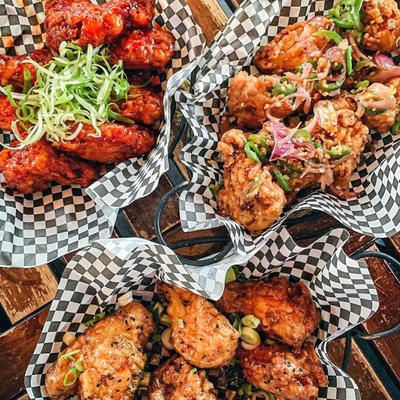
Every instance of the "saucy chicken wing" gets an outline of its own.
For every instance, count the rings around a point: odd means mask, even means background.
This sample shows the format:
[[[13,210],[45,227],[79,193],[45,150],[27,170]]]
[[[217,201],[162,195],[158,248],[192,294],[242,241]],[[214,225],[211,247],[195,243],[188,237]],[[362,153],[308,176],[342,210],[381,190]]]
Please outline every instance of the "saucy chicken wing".
[[[53,50],[58,52],[60,44],[64,41],[68,42],[72,42],[84,48],[90,44],[96,47],[110,42],[125,33],[128,26],[137,27],[149,27],[154,15],[154,0],[111,0],[104,4],[100,5],[94,5],[88,0],[51,0],[46,3],[46,10],[45,27],[47,34],[46,42],[48,47]]]
[[[15,113],[15,109],[10,103],[7,97],[2,95],[0,95],[0,129],[3,130],[11,131],[11,126],[13,121],[17,120],[17,117]]]
[[[138,387],[146,360],[146,356],[142,351],[154,327],[152,317],[149,311],[139,303],[133,302],[119,309],[114,315],[106,317],[89,328],[68,347],[64,350],[46,373],[45,385],[47,393],[51,399],[64,399],[73,394],[78,394],[79,400],[129,400],[133,398]],[[63,383],[69,382],[68,372],[78,364],[82,371],[76,381],[68,386]]]
[[[46,141],[43,139],[33,144],[28,145],[20,149],[11,149],[5,148],[0,153],[0,170],[3,174],[6,186],[21,193],[28,193],[45,190],[51,182],[55,182],[64,185],[78,184],[85,187],[98,178],[99,174],[96,168],[89,163],[64,154],[56,150]],[[14,141],[10,145],[14,147],[19,146],[19,141]]]
[[[252,384],[261,389],[274,394],[281,400],[313,400],[317,398],[318,392],[318,388],[327,386],[328,382],[323,370],[319,359],[312,345],[306,344],[297,351],[293,351],[290,347],[280,344],[275,344],[267,346],[262,345],[254,350],[249,351],[240,349],[238,354],[245,378]]]
[[[400,12],[397,4],[395,0],[364,0],[363,4],[364,16],[363,21],[364,29],[363,41],[362,43],[364,47],[371,51],[387,52],[388,53],[393,51],[398,47],[398,40],[400,36]]]
[[[52,56],[51,52],[47,49],[42,49],[40,50],[36,50],[28,54],[19,56],[12,56],[0,55],[0,86],[12,85],[14,91],[22,91],[24,84],[24,70],[28,71],[32,83],[35,83],[36,79],[36,67],[26,60],[31,59],[41,65],[46,65],[51,60]]]
[[[136,124],[128,126],[117,124],[108,123],[101,126],[101,136],[97,136],[94,128],[89,125],[85,125],[76,138],[70,141],[61,142],[57,145],[60,150],[73,154],[87,160],[105,163],[118,163],[133,157],[144,155],[150,152],[155,143],[155,138],[153,134],[144,128]]]
[[[269,43],[258,50],[255,57],[255,63],[259,70],[264,73],[275,73],[279,74],[288,71],[294,70],[306,61],[317,60],[321,57],[330,46],[330,41],[324,36],[313,36],[314,33],[321,30],[328,30],[334,25],[327,17],[318,16],[303,22],[299,22],[291,25],[284,29]]]
[[[279,218],[286,203],[285,192],[272,178],[271,173],[269,168],[248,158],[244,150],[246,143],[246,137],[242,131],[232,129],[224,134],[218,144],[218,150],[221,152],[224,163],[224,173],[223,188],[218,191],[217,198],[219,212],[223,215],[231,218],[239,223],[252,233],[257,233],[262,231],[268,227]]]
[[[158,288],[159,292],[169,301],[169,305],[167,309],[167,313],[172,322],[172,332],[171,339],[176,351],[187,361],[193,365],[200,368],[214,368],[226,365],[234,355],[238,344],[239,332],[232,327],[227,318],[218,312],[214,305],[204,298],[186,290],[170,286],[164,283],[159,283]]]
[[[111,61],[116,63],[121,59],[123,62],[124,68],[144,70],[153,69],[165,69],[174,54],[174,46],[175,40],[173,35],[165,29],[158,27],[151,30],[137,30],[132,32],[127,36],[112,43],[110,49],[113,55]]]
[[[233,282],[226,285],[223,295],[217,304],[226,313],[242,313],[248,315],[255,315],[261,322],[261,329],[266,332],[268,336],[272,338],[294,347],[300,347],[303,343],[317,327],[321,320],[320,313],[312,300],[311,295],[307,287],[302,283],[292,283],[285,277],[274,277],[270,280]]]
[[[149,391],[150,395],[150,400],[217,400],[213,392],[214,387],[208,380],[204,371],[199,371],[186,362],[182,357],[173,357],[153,372]]]

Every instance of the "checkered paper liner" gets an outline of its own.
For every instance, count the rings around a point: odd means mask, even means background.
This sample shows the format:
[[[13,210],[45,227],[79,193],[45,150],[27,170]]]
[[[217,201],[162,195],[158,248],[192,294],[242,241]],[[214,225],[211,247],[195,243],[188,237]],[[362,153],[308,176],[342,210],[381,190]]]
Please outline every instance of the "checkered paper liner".
[[[62,339],[65,332],[82,333],[85,329],[84,323],[105,307],[116,304],[121,295],[129,292],[133,298],[147,304],[153,299],[157,278],[215,299],[222,295],[227,264],[212,278],[208,269],[198,268],[200,275],[205,275],[205,282],[212,280],[219,281],[215,288],[205,287],[199,276],[195,277],[178,259],[169,248],[140,239],[110,239],[96,242],[76,255],[67,266],[61,279],[55,298],[52,303],[40,338],[26,372],[25,383],[29,398],[38,400],[47,398],[44,385],[46,371],[64,347]],[[372,316],[378,307],[377,293],[366,264],[347,257],[341,248],[349,236],[344,229],[336,229],[305,248],[297,246],[285,228],[280,228],[275,237],[243,266],[243,271],[247,278],[259,279],[275,274],[287,276],[293,281],[301,281],[308,286],[315,302],[321,310],[322,321],[314,337],[324,370],[329,379],[329,386],[319,390],[319,399],[358,400],[360,396],[358,388],[352,378],[331,363],[327,355],[327,343]],[[153,371],[170,354],[157,343],[151,348],[146,370]],[[210,378],[218,389],[218,398],[226,399],[226,389],[218,385],[220,372],[210,371]]]
[[[200,28],[195,24],[185,0],[156,0],[157,16],[155,21],[160,25],[166,25],[176,38],[175,53],[169,70],[160,76],[161,85],[165,92],[164,100],[165,122],[160,132],[156,146],[148,157],[128,160],[119,164],[85,190],[77,186],[71,187],[55,185],[45,191],[27,195],[15,195],[13,191],[0,188],[0,266],[9,266],[28,267],[46,263],[67,253],[85,246],[95,240],[110,237],[118,210],[138,199],[148,195],[157,187],[159,179],[168,169],[168,148],[171,126],[171,99],[176,89],[184,82],[194,66],[193,62],[203,51],[204,41]],[[21,2],[10,0],[0,0],[0,52],[11,55],[28,53],[43,46],[45,36],[43,23],[45,16],[42,1],[28,0]],[[2,135],[5,141],[10,141],[10,135],[6,131]]]
[[[276,230],[291,213],[298,210],[318,210],[333,216],[346,226],[356,231],[376,237],[388,237],[400,230],[400,190],[399,173],[400,151],[395,142],[396,138],[389,134],[381,135],[372,133],[374,150],[365,150],[365,164],[358,167],[351,180],[351,189],[358,193],[357,199],[346,201],[340,200],[322,191],[316,191],[285,213],[280,220],[258,237],[252,237],[236,222],[218,215],[217,206],[208,185],[220,182],[223,174],[222,164],[218,160],[217,145],[220,119],[225,109],[229,80],[238,71],[242,69],[254,73],[258,73],[252,62],[255,51],[262,45],[273,39],[277,32],[290,24],[324,13],[332,7],[332,1],[308,0],[288,0],[280,1],[258,0],[247,0],[240,6],[211,46],[205,51],[196,68],[196,82],[190,93],[180,89],[176,94],[177,102],[189,124],[193,133],[193,140],[182,149],[181,159],[193,174],[189,184],[181,194],[179,207],[182,226],[185,231],[205,229],[225,225],[229,232],[236,252],[244,255],[261,247],[272,231]]]

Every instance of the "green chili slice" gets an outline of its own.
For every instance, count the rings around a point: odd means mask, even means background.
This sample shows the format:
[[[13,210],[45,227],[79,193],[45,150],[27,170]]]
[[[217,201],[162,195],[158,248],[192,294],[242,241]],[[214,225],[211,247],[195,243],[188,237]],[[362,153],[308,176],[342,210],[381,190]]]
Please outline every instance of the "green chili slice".
[[[289,192],[293,190],[286,180],[285,177],[278,169],[274,168],[273,171],[273,173],[277,181],[280,186],[285,192]]]
[[[272,92],[275,95],[280,95],[282,94],[286,96],[292,94],[296,92],[297,90],[296,86],[288,84],[286,85],[279,83],[273,87]]]
[[[269,147],[267,142],[264,136],[260,134],[251,134],[248,138],[247,140],[256,144],[257,145],[264,147]]]
[[[60,356],[59,359],[59,360],[74,359],[74,357],[73,356],[81,352],[81,350],[79,349],[77,349]]]
[[[76,381],[80,373],[79,372],[76,367],[73,367],[65,374],[63,382],[64,387],[65,386],[72,386]]]
[[[378,110],[371,109],[367,107],[365,107],[365,112],[370,115],[379,115],[387,111],[387,109],[376,109]]]
[[[261,162],[259,157],[260,153],[257,147],[253,142],[249,141],[248,140],[244,148],[245,152],[249,159],[256,163]]]
[[[326,150],[326,151],[330,156],[333,160],[337,160],[351,153],[351,148],[345,145],[340,145],[342,144],[335,146],[330,149]]]
[[[343,39],[337,32],[328,30],[321,30],[314,33],[313,36],[324,36],[335,43],[337,45],[339,45],[343,40]]]
[[[343,68],[343,64],[341,63],[333,62],[331,66],[331,70],[334,72],[340,72]]]
[[[357,89],[367,88],[369,86],[369,82],[368,80],[364,80],[362,81],[357,83],[356,86]]]
[[[394,135],[395,135],[399,134],[400,130],[400,120],[399,120],[395,122],[390,129],[391,133]]]
[[[309,131],[305,129],[300,129],[294,133],[294,137],[297,138],[302,137],[310,141],[312,140],[312,137]]]
[[[337,81],[338,82],[328,83],[323,82],[315,84],[316,89],[317,89],[324,92],[329,92],[334,91],[340,89],[343,84],[345,80],[344,78]]]
[[[92,319],[86,322],[85,321],[85,326],[90,327],[94,325],[101,320],[106,316],[105,312],[101,312],[97,314],[92,318]]]
[[[353,71],[352,62],[352,48],[350,45],[345,51],[346,67],[346,71],[348,76],[350,76],[351,75]]]

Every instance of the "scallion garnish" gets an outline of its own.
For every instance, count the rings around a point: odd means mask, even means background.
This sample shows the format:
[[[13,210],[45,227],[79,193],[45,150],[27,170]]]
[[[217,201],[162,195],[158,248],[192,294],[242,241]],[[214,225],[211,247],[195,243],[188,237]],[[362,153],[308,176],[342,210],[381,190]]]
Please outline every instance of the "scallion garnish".
[[[72,367],[64,376],[63,385],[67,387],[70,386],[71,386],[75,383],[78,378],[80,374],[76,367]]]
[[[90,327],[94,325],[101,320],[106,316],[106,314],[105,312],[101,312],[97,314],[93,316],[93,318],[83,324],[85,324],[85,326]]]

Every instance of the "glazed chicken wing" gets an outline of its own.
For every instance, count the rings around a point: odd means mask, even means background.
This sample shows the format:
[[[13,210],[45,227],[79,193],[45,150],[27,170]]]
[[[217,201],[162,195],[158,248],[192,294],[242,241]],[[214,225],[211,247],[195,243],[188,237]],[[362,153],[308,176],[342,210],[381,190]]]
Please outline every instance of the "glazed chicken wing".
[[[242,313],[246,315],[255,315],[261,322],[261,329],[266,332],[268,336],[272,338],[294,347],[300,347],[303,343],[317,327],[321,320],[321,316],[312,299],[308,288],[302,283],[292,283],[285,277],[274,277],[269,280],[234,282],[227,284],[222,297],[218,302],[218,306],[226,313]]]
[[[363,46],[371,51],[388,52],[388,53],[393,51],[399,46],[397,42],[400,36],[400,12],[397,4],[395,0],[364,0],[363,5],[364,14],[363,23],[364,27]]]
[[[61,353],[59,358],[54,363],[47,372],[45,383],[47,393],[51,399],[64,399],[73,394],[78,394],[80,400],[129,400],[133,398],[138,387],[146,360],[146,356],[142,351],[154,327],[151,315],[147,309],[139,303],[133,302],[119,309],[115,315],[109,316],[100,321],[94,326],[89,328]],[[69,370],[75,366],[78,361],[84,369],[74,384],[66,387],[63,383]]]
[[[243,369],[244,376],[250,383],[259,388],[268,392],[275,394],[279,400],[312,400],[317,399],[318,392],[318,388],[327,386],[328,382],[323,370],[319,359],[312,345],[306,344],[300,349],[295,352],[289,346],[278,344],[268,346],[262,345],[254,350],[249,351],[241,349],[239,351],[239,361]]]
[[[49,186],[50,182],[54,182],[64,185],[78,184],[85,187],[98,178],[98,170],[89,163],[61,153],[56,150],[46,141],[43,139],[33,144],[29,145],[21,149],[11,149],[5,148],[0,153],[0,170],[3,174],[6,186],[21,193],[27,193],[44,190]],[[13,141],[10,146],[15,147],[20,143],[17,141]]]
[[[213,390],[213,385],[208,380],[204,371],[199,371],[186,362],[182,357],[173,357],[158,368],[152,375],[152,380],[150,386],[150,400],[216,400]]]
[[[164,70],[174,54],[174,46],[175,40],[173,36],[170,32],[163,28],[157,27],[151,30],[137,30],[132,32],[127,36],[115,42],[109,47],[113,55],[112,60],[114,62],[123,61],[124,68],[145,70],[152,69]]]
[[[155,144],[155,138],[153,134],[144,128],[138,125],[134,125],[126,126],[118,124],[109,123],[101,125],[101,136],[97,136],[94,128],[89,125],[85,125],[76,138],[70,141],[61,142],[57,145],[60,150],[73,154],[87,160],[105,163],[117,163],[135,157],[148,154]]]
[[[24,84],[24,70],[28,70],[33,84],[36,80],[36,68],[33,64],[26,62],[29,58],[41,65],[46,65],[52,58],[51,52],[47,49],[42,49],[40,50],[36,50],[28,54],[20,56],[13,56],[0,55],[0,86],[12,85],[14,91],[22,91]]]
[[[293,24],[284,29],[269,43],[258,50],[255,57],[255,63],[259,70],[264,73],[275,73],[280,74],[286,71],[294,70],[306,61],[317,60],[321,57],[330,46],[329,39],[323,36],[313,36],[314,33],[321,30],[326,30],[331,28],[333,24],[328,18],[320,16],[306,21]]]
[[[15,113],[15,109],[10,103],[7,97],[2,95],[0,95],[0,129],[3,130],[11,131],[11,126],[13,121],[17,120],[17,117]]]
[[[170,286],[164,283],[160,283],[158,287],[159,292],[169,301],[169,305],[167,309],[167,313],[172,322],[172,332],[171,339],[176,351],[187,361],[193,365],[200,368],[214,368],[226,365],[234,355],[238,344],[239,333],[231,325],[225,316],[219,313],[217,309],[208,301],[204,298],[186,290]]]
[[[253,233],[257,233],[262,231],[267,228],[278,219],[281,214],[286,203],[285,192],[277,183],[273,181],[269,168],[253,161],[247,157],[244,148],[246,141],[246,137],[242,131],[234,129],[224,133],[218,145],[218,150],[222,153],[224,164],[224,176],[223,187],[218,193],[217,198],[219,210],[222,215],[229,217],[241,224],[248,230]]]
[[[46,3],[46,12],[45,27],[47,34],[47,44],[50,49],[58,52],[60,44],[64,41],[72,42],[84,48],[90,44],[95,47],[108,43],[117,38],[126,32],[127,27],[147,27],[150,25],[154,15],[154,0],[111,0],[104,4],[100,5],[94,5],[88,0],[51,0]]]

